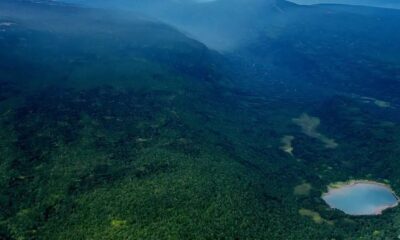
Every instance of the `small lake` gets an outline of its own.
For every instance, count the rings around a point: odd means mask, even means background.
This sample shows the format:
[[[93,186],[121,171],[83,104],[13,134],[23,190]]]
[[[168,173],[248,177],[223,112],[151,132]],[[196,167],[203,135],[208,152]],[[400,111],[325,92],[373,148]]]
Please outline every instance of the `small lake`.
[[[328,192],[323,194],[322,199],[331,207],[340,210],[350,215],[381,215],[383,210],[394,207],[398,205],[398,198],[389,186],[375,182],[367,181],[352,181],[354,182],[345,183],[334,187],[330,187]]]

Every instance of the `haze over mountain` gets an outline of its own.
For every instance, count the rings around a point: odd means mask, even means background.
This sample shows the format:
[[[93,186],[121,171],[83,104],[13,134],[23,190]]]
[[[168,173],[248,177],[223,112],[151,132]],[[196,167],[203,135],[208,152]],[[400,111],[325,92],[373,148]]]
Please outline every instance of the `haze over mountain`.
[[[118,1],[94,0],[84,1],[68,0],[68,2],[99,8],[116,9],[135,12],[139,14],[163,21],[176,27],[193,37],[205,43],[210,47],[220,50],[230,50],[246,43],[249,39],[253,39],[257,34],[260,27],[264,28],[266,23],[272,23],[276,15],[282,11],[278,3],[274,0],[248,0],[250,1],[236,0],[200,1],[183,1],[167,0],[161,1],[157,0],[141,1],[117,0]]]
[[[98,8],[117,9],[158,20],[174,27],[211,48],[230,54],[247,63],[239,66],[249,66],[247,70],[242,69],[244,84],[250,84],[249,88],[254,90],[252,83],[256,82],[268,84],[281,82],[285,90],[303,88],[307,84],[341,92],[345,89],[361,95],[381,96],[385,95],[390,101],[400,101],[396,92],[399,82],[396,67],[399,63],[399,49],[400,34],[397,29],[400,18],[397,10],[338,5],[301,6],[279,0],[221,0],[201,3],[194,1],[134,1],[120,0],[116,1],[90,0],[81,4]],[[389,69],[383,75],[375,71],[379,64]],[[397,87],[388,88],[381,86],[384,84]],[[320,73],[325,73],[326,77],[321,80]],[[335,54],[331,53],[334,45]]]

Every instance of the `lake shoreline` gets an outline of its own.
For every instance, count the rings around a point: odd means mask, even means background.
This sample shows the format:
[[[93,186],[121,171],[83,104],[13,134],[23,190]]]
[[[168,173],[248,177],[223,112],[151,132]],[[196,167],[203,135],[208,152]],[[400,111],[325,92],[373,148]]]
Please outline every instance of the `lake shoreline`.
[[[339,182],[330,184],[327,188],[327,192],[324,192],[321,196],[321,197],[332,209],[336,209],[340,210],[340,209],[330,206],[330,205],[326,200],[326,198],[328,198],[343,191],[343,188],[350,188],[360,184],[371,185],[381,187],[389,191],[397,201],[394,204],[386,205],[379,206],[374,213],[368,214],[350,214],[348,215],[359,216],[368,216],[381,215],[384,211],[385,210],[396,207],[399,205],[400,199],[396,194],[389,184],[382,183],[370,180],[348,180],[350,181],[343,182]]]

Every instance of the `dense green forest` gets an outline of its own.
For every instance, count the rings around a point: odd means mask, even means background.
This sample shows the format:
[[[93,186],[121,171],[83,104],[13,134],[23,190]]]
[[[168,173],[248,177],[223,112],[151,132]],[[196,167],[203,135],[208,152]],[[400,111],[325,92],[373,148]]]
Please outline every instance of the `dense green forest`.
[[[400,194],[400,119],[392,88],[387,91],[392,102],[374,97],[332,91],[320,92],[320,84],[297,89],[304,92],[282,91],[287,86],[262,85],[254,91],[241,84],[258,73],[236,64],[246,61],[211,50],[201,43],[186,36],[170,26],[138,18],[117,19],[108,12],[54,5],[38,5],[21,2],[15,5],[5,2],[0,6],[23,12],[28,20],[11,17],[0,10],[0,22],[12,22],[12,26],[0,26],[0,80],[0,239],[273,239],[364,240],[397,239],[400,234],[400,209],[392,208],[377,216],[355,217],[330,208],[321,198],[330,183],[355,179],[367,179],[387,183]],[[290,59],[278,59],[272,77]],[[381,79],[388,79],[396,73],[382,69]],[[247,58],[254,49],[247,48],[240,53]],[[322,71],[333,78],[329,67],[325,64]],[[372,84],[364,93],[370,92],[376,85]],[[400,67],[393,62],[393,72]],[[40,16],[31,22],[29,16]],[[295,38],[285,35],[290,43]],[[358,58],[370,58],[360,54]]]

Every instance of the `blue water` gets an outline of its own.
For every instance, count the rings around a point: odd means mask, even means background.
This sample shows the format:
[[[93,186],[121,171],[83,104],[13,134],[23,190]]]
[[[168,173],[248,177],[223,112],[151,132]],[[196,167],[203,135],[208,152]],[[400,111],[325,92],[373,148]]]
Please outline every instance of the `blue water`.
[[[385,186],[371,183],[355,183],[331,190],[323,196],[323,198],[329,206],[333,208],[338,209],[348,214],[353,215],[373,215],[380,214],[383,210],[396,205],[398,200],[397,198],[391,190],[391,189]]]

